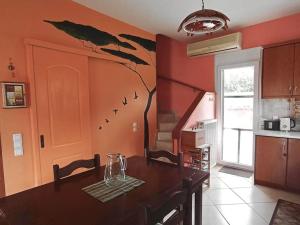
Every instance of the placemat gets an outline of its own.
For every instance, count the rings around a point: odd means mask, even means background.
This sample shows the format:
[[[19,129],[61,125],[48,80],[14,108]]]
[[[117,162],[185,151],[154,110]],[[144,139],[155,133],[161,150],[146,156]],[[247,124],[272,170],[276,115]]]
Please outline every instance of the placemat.
[[[120,185],[112,186],[107,186],[104,180],[86,187],[82,188],[83,191],[104,203],[105,203],[123,194],[128,192],[141,185],[145,183],[144,181],[134,178],[135,177],[126,176],[126,177],[125,181],[120,182]]]

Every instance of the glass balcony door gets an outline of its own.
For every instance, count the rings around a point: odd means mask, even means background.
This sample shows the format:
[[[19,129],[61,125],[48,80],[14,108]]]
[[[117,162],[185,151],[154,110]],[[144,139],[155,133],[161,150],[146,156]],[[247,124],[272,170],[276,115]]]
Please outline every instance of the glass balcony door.
[[[248,65],[237,67],[225,68],[221,70],[222,78],[222,144],[221,161],[227,164],[243,168],[253,168],[253,126],[254,122],[255,82],[255,65]]]

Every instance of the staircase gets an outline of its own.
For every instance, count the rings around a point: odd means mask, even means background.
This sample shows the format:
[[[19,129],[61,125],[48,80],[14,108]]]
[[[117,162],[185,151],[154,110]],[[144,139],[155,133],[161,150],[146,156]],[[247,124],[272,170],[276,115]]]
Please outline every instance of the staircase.
[[[156,144],[156,150],[166,150],[172,152],[173,152],[173,148],[172,133],[173,130],[177,124],[179,120],[179,118],[174,114],[176,113],[169,112],[165,112],[163,113],[159,113],[158,116],[158,130]]]

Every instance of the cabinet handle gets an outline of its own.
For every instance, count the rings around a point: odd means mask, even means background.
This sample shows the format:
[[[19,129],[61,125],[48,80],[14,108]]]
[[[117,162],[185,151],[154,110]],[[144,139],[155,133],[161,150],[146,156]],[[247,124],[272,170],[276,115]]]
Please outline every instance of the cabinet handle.
[[[289,94],[292,95],[292,85],[290,83],[289,90]]]
[[[296,93],[298,88],[296,85],[294,88],[294,92]]]
[[[286,142],[283,142],[282,145],[282,153],[283,157],[286,157],[287,155],[286,146]]]

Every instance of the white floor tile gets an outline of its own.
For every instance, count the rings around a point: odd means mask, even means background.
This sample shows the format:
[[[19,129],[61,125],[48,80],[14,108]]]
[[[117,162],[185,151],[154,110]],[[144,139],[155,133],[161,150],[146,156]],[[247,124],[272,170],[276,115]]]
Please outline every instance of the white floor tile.
[[[258,185],[254,185],[253,178],[246,178],[234,175],[219,172],[220,167],[214,167],[211,171],[211,186],[203,192],[203,225],[268,225],[272,216],[278,199],[282,199],[300,204],[300,195],[293,193],[275,189]]]
[[[229,177],[222,177],[220,178],[228,187],[233,188],[237,188],[250,187],[254,186],[252,182],[251,183],[250,179],[236,176],[233,176]]]
[[[213,203],[211,199],[209,197],[208,191],[204,191],[206,192],[203,192],[202,199],[202,204],[205,205],[211,205],[209,206],[213,205]]]
[[[234,188],[231,190],[237,194],[237,195],[247,203],[257,203],[262,202],[266,203],[277,202],[277,199],[271,196],[273,195],[266,193],[255,187],[251,187],[249,188]]]
[[[279,199],[281,199],[292,202],[300,204],[300,195],[295,193],[289,192],[283,190],[275,189],[263,186],[257,186],[257,188],[261,190],[271,196],[272,196],[272,198],[276,199],[276,202]]]
[[[276,203],[252,203],[248,205],[259,215],[263,218],[264,218],[267,223],[269,223],[271,219],[276,206]]]
[[[217,205],[220,204],[240,204],[245,203],[241,198],[229,189],[211,189],[209,190],[208,191],[209,197],[212,201],[213,203]]]
[[[217,178],[210,178],[210,189],[227,189],[229,188],[221,179],[216,177]]]
[[[256,215],[255,211],[246,204],[238,204],[236,205],[218,205],[217,207],[221,213],[228,222],[231,225],[267,225],[267,222],[261,217],[257,214]]]
[[[214,206],[203,206],[203,216],[202,225],[228,225],[228,224],[224,218],[220,213],[216,207]]]

